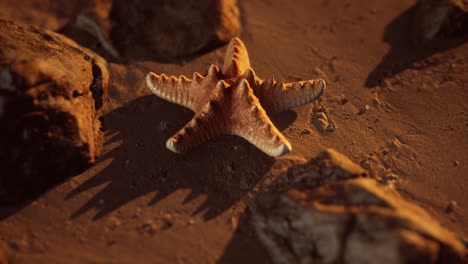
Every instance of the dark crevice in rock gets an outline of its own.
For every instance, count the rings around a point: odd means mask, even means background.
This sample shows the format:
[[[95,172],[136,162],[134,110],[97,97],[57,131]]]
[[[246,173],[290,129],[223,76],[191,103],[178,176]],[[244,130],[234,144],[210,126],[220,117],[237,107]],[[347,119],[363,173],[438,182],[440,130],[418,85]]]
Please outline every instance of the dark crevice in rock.
[[[103,104],[103,96],[102,75],[102,71],[100,67],[98,66],[94,60],[92,60],[92,67],[93,81],[90,87],[94,101],[95,101],[95,108],[96,110],[100,109]]]
[[[46,41],[51,42],[56,42],[56,40],[51,36],[45,32],[40,30],[37,28],[33,26],[30,27],[31,32],[32,32],[38,35]]]
[[[354,230],[356,226],[356,216],[350,213],[349,218],[344,228],[343,234],[341,240],[340,250],[339,254],[338,259],[337,258],[338,263],[345,263],[345,255],[347,251],[348,239]]]
[[[83,93],[79,93],[79,92],[75,90],[75,92],[74,90],[72,96],[75,98],[83,95]]]

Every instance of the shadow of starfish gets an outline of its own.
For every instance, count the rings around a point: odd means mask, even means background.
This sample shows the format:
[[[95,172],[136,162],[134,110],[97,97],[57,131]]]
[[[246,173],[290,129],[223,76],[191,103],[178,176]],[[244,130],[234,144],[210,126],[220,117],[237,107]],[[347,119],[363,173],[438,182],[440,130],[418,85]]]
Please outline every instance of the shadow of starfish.
[[[203,213],[203,217],[207,220],[217,216],[243,198],[265,174],[273,163],[274,159],[264,154],[241,138],[233,136],[223,136],[200,146],[185,155],[175,154],[166,149],[165,141],[191,118],[192,112],[153,96],[145,96],[134,101],[121,108],[115,110],[104,117],[104,126],[108,145],[114,142],[122,143],[99,159],[101,163],[112,158],[111,164],[83,183],[67,195],[66,200],[100,185],[108,184],[70,217],[77,217],[94,208],[98,210],[93,220],[101,218],[137,198],[155,192],[155,196],[148,205],[154,205],[178,190],[188,189],[192,192],[184,199],[184,205],[203,194],[207,196],[205,201],[192,215]],[[276,116],[273,120],[280,129],[290,125],[296,117],[294,112],[289,111]],[[107,201],[102,205],[101,200]]]

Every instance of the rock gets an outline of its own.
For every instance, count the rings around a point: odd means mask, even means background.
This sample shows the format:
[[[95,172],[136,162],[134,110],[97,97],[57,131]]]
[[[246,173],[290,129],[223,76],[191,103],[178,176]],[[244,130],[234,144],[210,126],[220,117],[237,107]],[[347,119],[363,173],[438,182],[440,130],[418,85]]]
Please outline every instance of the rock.
[[[320,154],[316,160],[316,166],[309,166],[309,173],[302,176],[302,181],[296,181],[286,190],[280,194],[268,192],[259,197],[250,207],[252,212],[251,222],[259,239],[269,253],[274,263],[466,263],[468,252],[460,238],[450,231],[444,228],[419,207],[405,200],[395,190],[382,186],[373,179],[360,177],[364,170],[336,151],[329,150]],[[317,181],[317,176],[330,180],[330,171],[340,172],[341,177],[335,177],[335,180]],[[324,165],[334,169],[320,171]],[[304,182],[313,182],[316,184],[304,184]],[[310,180],[303,180],[309,176]]]
[[[314,125],[315,125],[320,133],[324,133],[328,127],[329,125],[329,123],[328,118],[324,112],[319,112],[314,115],[313,120]]]
[[[83,170],[89,165],[94,163],[102,148],[102,138],[100,118],[109,80],[106,61],[91,51],[78,45],[74,41],[55,33],[33,27],[21,27],[12,22],[0,18],[0,95],[2,106],[0,121],[0,130],[2,134],[0,141],[0,161],[2,168],[0,179],[0,202],[20,199],[36,195],[54,183]]]
[[[314,158],[307,161],[298,160],[294,163],[290,165],[293,166],[287,171],[275,178],[275,183],[268,187],[274,190],[284,190],[290,188],[291,185],[299,185],[305,188],[315,187],[325,183],[361,177],[368,177],[368,172],[364,169],[351,161],[347,157],[332,149],[328,149],[321,152]]]
[[[184,57],[191,56],[227,42],[238,34],[240,30],[239,9],[235,0],[183,0],[163,1],[142,0],[134,1],[114,0],[111,17],[115,23],[110,38],[124,56],[139,57],[146,59],[150,56],[162,61],[169,61],[180,60]]]
[[[416,38],[416,42],[434,39],[437,38],[450,38],[467,36],[468,32],[468,3],[464,0],[419,0],[415,7],[413,30]]]
[[[113,0],[93,0],[81,5],[80,12],[71,17],[66,25],[60,29],[60,33],[72,39],[81,45],[90,49],[107,59],[114,61],[118,59],[120,55],[110,41],[110,34],[112,26],[111,23],[110,15],[113,3]]]
[[[24,26],[28,26],[33,25],[42,28],[58,32],[74,40],[81,45],[86,47],[102,55],[114,59],[120,55],[109,42],[108,39],[111,27],[111,22],[109,18],[110,12],[112,5],[112,0],[87,0],[83,1],[77,0],[32,0],[26,1],[4,0],[0,2],[0,17],[7,19]]]
[[[51,30],[56,31],[60,29],[68,23],[70,19],[80,12],[83,5],[83,1],[77,0],[32,0],[26,1],[4,0],[0,2],[0,17],[5,19],[12,20],[22,25],[34,25]]]
[[[361,115],[369,111],[370,110],[370,106],[368,105],[364,105],[366,106],[362,107],[358,113],[358,115]]]
[[[449,213],[454,212],[456,209],[458,205],[456,201],[451,201],[448,205],[446,209],[446,212]]]

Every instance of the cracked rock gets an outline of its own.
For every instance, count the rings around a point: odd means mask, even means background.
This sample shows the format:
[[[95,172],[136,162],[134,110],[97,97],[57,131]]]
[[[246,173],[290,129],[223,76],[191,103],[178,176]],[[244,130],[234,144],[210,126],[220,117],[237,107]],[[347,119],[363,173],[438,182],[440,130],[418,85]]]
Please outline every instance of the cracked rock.
[[[315,184],[304,184],[304,180],[294,182],[287,190],[279,194],[271,192],[263,194],[258,200],[251,205],[252,216],[251,221],[259,239],[269,253],[274,263],[466,263],[468,251],[460,238],[442,226],[421,208],[405,200],[394,190],[381,185],[373,179],[361,177],[363,169],[340,154],[331,150],[327,150],[318,156],[316,163],[322,166],[310,166],[310,176]],[[332,174],[323,172],[340,170],[342,177],[337,177],[333,180],[316,181],[319,176],[329,179]],[[334,169],[320,171],[324,165]],[[302,178],[308,178],[304,172]]]
[[[102,134],[100,130],[101,125],[99,119],[109,80],[106,62],[99,56],[69,39],[53,32],[32,27],[22,27],[12,22],[0,18],[0,94],[1,102],[0,130],[2,134],[0,141],[0,161],[2,168],[0,179],[0,202],[22,199],[36,195],[54,183],[81,171],[94,162],[102,147]]]

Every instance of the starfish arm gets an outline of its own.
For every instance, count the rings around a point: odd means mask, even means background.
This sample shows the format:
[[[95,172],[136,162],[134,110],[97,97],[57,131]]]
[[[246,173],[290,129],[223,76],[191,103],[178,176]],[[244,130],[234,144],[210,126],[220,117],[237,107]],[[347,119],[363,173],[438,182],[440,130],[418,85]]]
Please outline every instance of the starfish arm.
[[[172,76],[169,77],[164,74],[158,75],[151,72],[147,75],[146,80],[147,85],[154,94],[168,101],[181,105],[197,112],[198,105],[196,103],[202,99],[206,98],[211,91],[202,87],[218,81],[219,68],[214,65],[210,65],[207,76],[203,76],[195,71],[192,80],[182,75],[178,77]]]
[[[193,93],[196,92],[193,88],[193,80],[190,79],[182,75],[178,78],[174,76],[169,77],[164,74],[158,75],[154,73],[150,72],[146,77],[146,81],[147,85],[152,92],[159,97],[174,103],[184,106],[188,108],[193,109],[194,105],[194,98]],[[204,78],[200,75],[195,77],[196,73],[194,77]]]
[[[222,134],[223,130],[222,122],[219,121],[220,117],[216,115],[219,107],[214,101],[210,101],[203,107],[201,112],[195,115],[189,123],[185,127],[180,130],[166,142],[166,147],[173,152],[178,153],[182,153],[186,152],[200,144],[216,136]]]
[[[322,79],[318,79],[288,83],[277,82],[272,78],[263,83],[260,88],[259,95],[261,101],[266,107],[268,111],[274,112],[278,112],[290,109],[294,107],[306,104],[320,97],[326,88],[326,82]]]
[[[231,40],[227,50],[223,67],[222,72],[225,76],[230,77],[239,76],[243,74],[250,66],[250,62],[247,50],[244,44],[240,39],[236,37]]]
[[[253,93],[249,86],[249,82],[242,80],[239,88],[240,92],[247,91],[242,103],[246,106],[241,108],[247,109],[233,116],[233,124],[237,124],[233,127],[231,127],[232,133],[245,139],[267,154],[273,157],[281,156],[291,151],[292,149],[291,144],[273,124],[260,104],[258,98]]]

